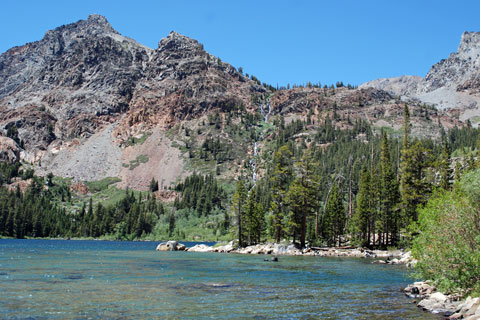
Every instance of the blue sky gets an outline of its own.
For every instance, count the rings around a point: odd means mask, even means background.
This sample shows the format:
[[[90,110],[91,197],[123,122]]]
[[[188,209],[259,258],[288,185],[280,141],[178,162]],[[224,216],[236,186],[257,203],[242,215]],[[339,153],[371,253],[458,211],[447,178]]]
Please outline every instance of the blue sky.
[[[388,1],[259,1],[241,0],[205,1],[126,1],[121,0],[41,1],[2,0],[0,16],[0,53],[14,46],[41,39],[47,30],[86,18],[91,13],[103,14],[117,31],[155,49],[159,40],[173,30],[194,38],[203,43],[206,50],[237,67],[243,67],[244,72],[257,76],[261,81],[276,85],[311,82],[329,84],[339,81],[346,83],[357,84],[377,78],[399,76],[404,74],[424,76],[432,65],[456,50],[463,31],[480,31],[480,1]]]

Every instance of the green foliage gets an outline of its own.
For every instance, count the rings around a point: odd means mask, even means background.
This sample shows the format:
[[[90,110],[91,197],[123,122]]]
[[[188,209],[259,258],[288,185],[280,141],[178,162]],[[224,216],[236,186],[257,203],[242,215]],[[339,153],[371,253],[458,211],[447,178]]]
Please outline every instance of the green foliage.
[[[452,191],[438,190],[430,199],[425,207],[419,211],[419,234],[414,241],[413,248],[413,254],[419,261],[416,268],[421,278],[434,280],[442,291],[446,292],[457,291],[461,289],[468,291],[478,288],[478,283],[480,279],[480,232],[480,213],[478,209],[480,205],[480,171],[476,170],[465,175]]]
[[[293,176],[293,163],[292,159],[293,153],[287,145],[283,145],[275,154],[273,160],[273,167],[274,169],[270,178],[271,194],[272,201],[270,205],[270,208],[272,212],[272,216],[270,225],[271,227],[271,235],[274,235],[276,243],[279,243],[284,227],[284,220],[287,212],[286,201],[285,203],[288,188]]]
[[[289,212],[287,222],[288,228],[293,237],[294,243],[298,235],[300,242],[300,246],[305,248],[307,231],[307,221],[313,217],[319,206],[318,192],[320,179],[315,172],[315,168],[319,165],[313,159],[310,152],[306,152],[300,160],[295,164],[296,174],[296,178],[291,184],[285,197],[285,201],[289,206]]]
[[[341,245],[341,235],[343,235],[346,221],[346,217],[345,208],[343,202],[343,198],[340,192],[337,184],[335,183],[332,189],[326,205],[324,216],[324,221],[323,225],[325,237],[329,245]]]
[[[89,189],[90,192],[98,192],[102,191],[106,189],[111,185],[121,181],[121,179],[117,177],[108,177],[101,180],[85,182],[85,183]]]
[[[356,199],[357,203],[357,209],[351,224],[352,233],[356,236],[358,242],[363,246],[370,246],[370,228],[372,219],[375,212],[374,203],[374,195],[371,184],[371,177],[370,172],[365,165],[360,176],[359,189]]]
[[[232,201],[231,208],[233,215],[236,221],[238,233],[237,234],[239,242],[239,246],[242,247],[244,244],[244,235],[243,226],[245,223],[245,214],[247,202],[247,192],[243,181],[239,180],[237,183],[237,188],[235,192],[232,197]]]
[[[155,192],[159,190],[158,180],[157,182],[152,176],[152,179],[149,185],[149,188],[151,192]]]
[[[150,132],[143,132],[145,133],[141,133],[141,137],[139,138],[132,136],[128,138],[127,143],[126,141],[127,146],[141,145],[145,142],[147,138],[151,136],[153,134]]]
[[[245,226],[244,231],[244,241],[242,238],[242,243],[245,243],[249,245],[257,244],[261,242],[262,235],[264,237],[266,224],[265,223],[265,211],[262,203],[257,202],[257,190],[251,190],[248,195],[245,213],[244,214],[242,223]]]
[[[144,154],[141,154],[137,156],[135,160],[131,160],[129,163],[129,165],[125,166],[122,163],[122,166],[126,167],[128,166],[130,171],[131,170],[132,170],[139,166],[139,165],[143,163],[147,163],[149,161],[149,157],[148,156]]]
[[[192,175],[186,178],[184,182],[179,183],[175,188],[176,191],[181,192],[182,197],[175,200],[174,207],[178,209],[190,208],[195,210],[200,215],[209,215],[214,208],[225,209],[226,207],[227,197],[226,193],[215,178],[210,174],[205,176],[194,173]]]
[[[384,247],[396,244],[399,238],[400,215],[397,206],[400,198],[397,179],[391,159],[390,153],[389,140],[385,132],[382,132],[382,138],[379,177],[379,190],[378,194],[379,198],[379,209],[378,220],[379,242]]]

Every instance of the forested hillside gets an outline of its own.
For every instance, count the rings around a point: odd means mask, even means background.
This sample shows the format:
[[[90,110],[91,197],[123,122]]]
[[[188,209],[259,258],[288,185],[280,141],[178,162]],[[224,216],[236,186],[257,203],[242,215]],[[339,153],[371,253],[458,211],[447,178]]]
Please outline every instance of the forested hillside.
[[[158,181],[152,178],[149,191],[120,190],[113,184],[119,180],[109,179],[89,184],[89,193],[80,194],[72,181],[49,175],[43,178],[37,176],[27,163],[2,163],[0,234],[9,237],[83,237],[119,239],[182,239],[213,240],[237,238],[242,246],[267,241],[293,240],[300,246],[311,245],[339,246],[349,244],[371,247],[406,246],[411,241],[410,223],[418,220],[418,207],[426,203],[433,190],[440,188],[447,190],[463,173],[475,167],[478,130],[469,126],[455,127],[442,133],[439,139],[412,137],[409,108],[405,105],[403,129],[399,132],[372,127],[368,122],[360,119],[352,121],[348,127],[339,127],[340,120],[328,116],[324,119],[293,120],[286,124],[283,117],[277,116],[269,123],[259,114],[243,119],[241,111],[214,113],[205,125],[210,131],[209,138],[200,143],[195,140],[183,151],[203,173],[194,173],[169,190],[159,190]],[[240,162],[240,166],[228,167],[232,162],[242,151],[239,147],[257,142],[261,143],[261,151]],[[238,146],[229,146],[228,142],[231,136],[240,138]],[[195,134],[183,127],[187,139]],[[253,180],[252,160],[258,173]],[[173,202],[162,197],[167,192]]]

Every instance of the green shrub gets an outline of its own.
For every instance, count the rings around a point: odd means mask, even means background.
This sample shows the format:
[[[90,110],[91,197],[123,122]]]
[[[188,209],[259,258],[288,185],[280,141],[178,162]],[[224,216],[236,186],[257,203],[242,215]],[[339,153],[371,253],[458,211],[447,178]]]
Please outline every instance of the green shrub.
[[[95,181],[85,182],[85,183],[88,187],[91,193],[92,192],[99,192],[103,190],[108,188],[109,185],[116,183],[121,181],[121,179],[117,177],[108,177],[101,180]]]
[[[419,234],[413,241],[413,254],[419,261],[417,265],[417,272],[420,277],[434,280],[441,291],[452,292],[459,291],[467,293],[479,294],[478,285],[480,277],[480,170],[466,174],[451,192],[440,190],[435,193],[424,208],[419,211]]]

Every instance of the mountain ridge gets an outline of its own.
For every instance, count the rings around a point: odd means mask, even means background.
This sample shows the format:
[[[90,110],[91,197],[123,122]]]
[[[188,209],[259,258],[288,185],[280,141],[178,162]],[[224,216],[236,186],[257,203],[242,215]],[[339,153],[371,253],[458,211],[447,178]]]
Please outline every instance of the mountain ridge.
[[[284,119],[285,123],[300,120],[318,124],[328,118],[334,119],[337,128],[350,128],[356,120],[366,120],[377,128],[386,127],[399,131],[404,101],[388,92],[388,88],[345,87],[339,84],[335,87],[320,87],[311,85],[284,90],[276,90],[252,76],[248,77],[234,67],[205,51],[203,45],[196,40],[173,31],[159,41],[157,49],[151,49],[117,32],[104,16],[92,15],[85,19],[47,31],[41,40],[10,49],[0,56],[0,125],[5,135],[8,130],[19,133],[14,138],[18,143],[20,159],[33,164],[39,174],[46,175],[51,172],[55,175],[69,177],[82,181],[98,180],[112,176],[121,177],[121,186],[146,189],[152,177],[166,186],[197,169],[195,151],[185,151],[216,138],[218,143],[233,146],[221,156],[227,159],[231,165],[220,164],[225,175],[233,176],[253,153],[252,141],[232,130],[231,126],[239,126],[243,134],[255,137],[252,126],[260,126],[260,109],[270,101],[272,117],[268,125],[275,127]],[[413,132],[421,136],[438,137],[442,126],[447,129],[462,124],[453,115],[428,109],[417,101],[406,101],[412,110]],[[195,131],[195,142],[190,131]]]
[[[457,51],[452,53],[446,58],[433,65],[425,77],[423,78],[416,76],[406,76],[391,78],[386,78],[374,80],[364,83],[359,86],[361,88],[373,87],[379,89],[383,89],[401,97],[406,100],[413,99],[426,103],[434,105],[441,109],[453,109],[460,113],[461,120],[474,120],[477,125],[480,115],[480,32],[469,32],[465,31],[462,35]]]

